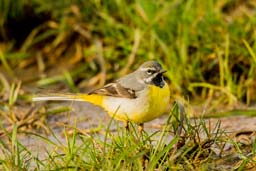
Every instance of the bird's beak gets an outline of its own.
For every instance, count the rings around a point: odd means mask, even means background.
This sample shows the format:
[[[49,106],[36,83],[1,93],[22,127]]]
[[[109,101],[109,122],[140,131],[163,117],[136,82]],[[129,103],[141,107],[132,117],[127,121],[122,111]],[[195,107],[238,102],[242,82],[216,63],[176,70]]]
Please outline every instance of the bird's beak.
[[[157,73],[159,74],[163,74],[167,72],[166,70],[161,70]]]

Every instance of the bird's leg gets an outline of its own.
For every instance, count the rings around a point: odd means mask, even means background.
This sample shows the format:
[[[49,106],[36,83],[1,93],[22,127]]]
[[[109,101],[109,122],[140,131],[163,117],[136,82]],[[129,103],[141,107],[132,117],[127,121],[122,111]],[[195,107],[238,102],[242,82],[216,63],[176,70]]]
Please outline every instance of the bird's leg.
[[[140,123],[138,126],[139,135],[141,136],[142,134],[143,129],[144,125],[143,123]]]

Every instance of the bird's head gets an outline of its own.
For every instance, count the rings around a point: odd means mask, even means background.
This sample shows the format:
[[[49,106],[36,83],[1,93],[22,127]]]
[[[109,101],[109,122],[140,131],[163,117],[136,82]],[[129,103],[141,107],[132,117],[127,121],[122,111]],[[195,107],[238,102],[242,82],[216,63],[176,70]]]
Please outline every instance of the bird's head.
[[[137,78],[139,80],[145,84],[153,85],[157,86],[161,88],[163,88],[165,84],[163,77],[163,73],[167,72],[162,68],[162,67],[157,61],[151,60],[153,61],[148,61],[143,63],[135,72],[136,72]]]

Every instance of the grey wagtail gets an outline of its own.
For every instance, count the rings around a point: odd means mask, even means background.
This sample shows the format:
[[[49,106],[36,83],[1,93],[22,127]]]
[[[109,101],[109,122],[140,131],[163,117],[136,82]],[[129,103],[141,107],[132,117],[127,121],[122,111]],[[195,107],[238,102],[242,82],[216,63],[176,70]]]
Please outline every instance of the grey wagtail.
[[[101,107],[106,110],[109,115],[115,119],[123,121],[127,127],[129,121],[133,122],[139,125],[139,130],[142,131],[143,127],[143,123],[150,121],[162,115],[167,109],[169,105],[170,97],[170,92],[169,87],[164,80],[163,75],[166,72],[158,62],[154,61],[147,61],[141,65],[138,69],[131,73],[119,79],[112,83],[110,83],[99,89],[97,89],[87,94],[53,94],[34,97],[32,101],[59,100],[83,101],[88,102]]]

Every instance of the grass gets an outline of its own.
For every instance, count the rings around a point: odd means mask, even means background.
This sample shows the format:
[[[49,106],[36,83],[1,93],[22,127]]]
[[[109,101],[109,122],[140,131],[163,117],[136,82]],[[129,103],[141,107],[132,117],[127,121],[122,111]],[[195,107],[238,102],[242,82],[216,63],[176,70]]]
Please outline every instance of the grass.
[[[52,129],[47,136],[26,130],[21,130],[15,123],[11,132],[5,131],[0,142],[1,150],[0,166],[1,170],[98,170],[153,170],[157,169],[162,170],[212,170],[226,167],[227,162],[237,170],[241,170],[254,166],[255,152],[255,143],[246,147],[247,150],[239,143],[231,139],[224,131],[220,129],[220,121],[210,129],[205,119],[191,120],[185,117],[182,134],[176,136],[173,131],[178,125],[173,122],[173,118],[179,115],[179,106],[175,104],[165,124],[161,130],[151,133],[143,132],[140,137],[136,125],[130,123],[130,132],[120,126],[114,120],[110,120],[103,134],[87,133],[80,132],[76,125],[68,127],[63,127],[64,134],[64,138],[60,138]],[[21,134],[25,134],[27,138],[35,138],[45,143],[41,148],[45,150],[38,152],[33,151],[24,145],[20,141]],[[232,144],[232,151],[223,149],[227,141]],[[114,124],[117,129],[113,133],[110,129],[111,124]],[[251,150],[248,154],[248,147]]]
[[[84,1],[76,0],[70,1],[66,0],[55,2],[47,0],[41,2],[36,0],[29,1],[21,0],[17,3],[12,0],[1,0],[0,5],[0,99],[1,143],[0,168],[4,170],[70,170],[141,170],[145,169],[152,170],[192,170],[225,169],[226,163],[234,169],[242,170],[253,165],[255,158],[255,142],[246,146],[236,141],[221,130],[219,124],[212,130],[202,118],[196,119],[185,118],[182,136],[175,136],[175,132],[179,132],[178,124],[180,119],[176,105],[170,114],[171,120],[167,120],[165,125],[160,132],[144,133],[140,139],[135,125],[131,125],[132,131],[128,133],[116,124],[117,132],[112,132],[108,126],[104,131],[102,140],[100,125],[89,133],[78,129],[76,125],[63,128],[65,141],[61,140],[48,123],[50,118],[62,112],[69,112],[70,108],[65,106],[54,109],[48,109],[48,105],[38,106],[31,105],[31,96],[41,88],[53,91],[60,91],[78,92],[101,86],[108,82],[135,70],[144,60],[157,59],[167,71],[166,78],[170,83],[173,99],[182,99],[191,109],[195,105],[206,106],[199,115],[214,117],[244,115],[255,116],[254,109],[244,111],[244,109],[255,104],[256,96],[255,68],[256,64],[255,23],[256,23],[255,10],[256,5],[254,1],[210,0],[206,1],[194,0],[168,0],[150,1],[146,0],[126,1],[111,0],[105,1],[88,0]],[[52,150],[47,151],[43,160],[23,143],[19,134],[23,136],[35,137],[52,146]],[[232,155],[225,154],[225,144],[232,143]],[[211,148],[215,148],[222,152],[217,154]],[[193,115],[193,109],[186,114]],[[72,135],[68,133],[73,126]],[[225,112],[228,108],[235,110]],[[116,122],[111,121],[109,125]]]
[[[31,82],[38,86],[43,86],[63,84],[72,91],[79,91],[76,87],[85,88],[102,85],[107,81],[123,75],[137,67],[141,62],[150,59],[158,59],[168,71],[166,75],[171,82],[171,90],[178,96],[183,95],[194,98],[200,97],[205,98],[219,97],[219,104],[223,103],[232,105],[240,101],[250,105],[256,99],[254,95],[255,79],[255,49],[254,36],[255,18],[252,10],[256,3],[224,0],[203,2],[195,0],[185,1],[181,0],[161,1],[157,2],[140,0],[128,2],[111,0],[106,2],[92,1],[63,1],[66,3],[52,3],[33,1],[29,5],[25,0],[14,6],[8,1],[3,1],[1,21],[3,28],[1,36],[4,41],[0,54],[3,66],[12,77],[18,78],[24,82]],[[24,71],[31,68],[37,73],[27,78],[19,77],[17,73],[18,69]],[[19,35],[13,27],[14,23],[19,24],[19,28],[26,29],[23,35]],[[26,16],[26,10],[32,11],[30,16]],[[58,68],[53,66],[60,61]],[[32,67],[37,65],[36,70]],[[17,67],[15,71],[11,70]]]

